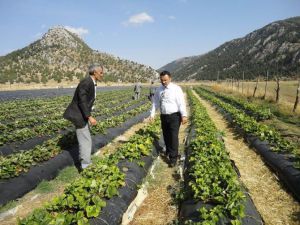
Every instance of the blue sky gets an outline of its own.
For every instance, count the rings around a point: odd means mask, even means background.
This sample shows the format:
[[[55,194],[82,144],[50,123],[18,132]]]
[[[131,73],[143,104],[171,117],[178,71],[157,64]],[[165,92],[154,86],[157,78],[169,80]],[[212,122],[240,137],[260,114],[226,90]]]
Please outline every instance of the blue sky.
[[[203,54],[230,40],[241,37],[272,22],[300,15],[300,0],[18,0],[17,0],[0,0],[0,55],[4,55],[14,50],[22,48],[40,38],[51,27],[59,25],[67,27],[80,35],[87,44],[93,49],[151,66],[156,69],[172,61],[182,57]]]

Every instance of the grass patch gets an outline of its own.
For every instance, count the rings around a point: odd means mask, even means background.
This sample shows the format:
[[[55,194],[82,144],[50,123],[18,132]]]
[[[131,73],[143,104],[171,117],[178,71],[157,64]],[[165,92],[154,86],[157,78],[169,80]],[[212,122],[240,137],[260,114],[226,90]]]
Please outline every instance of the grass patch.
[[[161,172],[165,170],[165,166],[164,166],[162,161],[158,161],[153,171],[154,177],[150,174],[148,174],[145,178],[145,182],[148,182],[149,186],[149,189],[156,187],[158,184],[162,182],[162,179]]]
[[[77,167],[71,166],[60,171],[58,176],[54,179],[56,180],[48,181],[43,180],[40,184],[39,184],[35,190],[38,193],[44,194],[56,191],[58,186],[60,186],[63,184],[69,184],[71,183],[80,176],[76,168]]]
[[[13,208],[15,208],[18,204],[18,202],[16,201],[11,201],[6,204],[0,207],[0,213],[6,212],[7,211]]]
[[[59,174],[55,180],[56,180],[63,183],[69,183],[71,182],[80,176],[76,168],[77,167],[71,166],[69,167],[68,167],[62,170]]]
[[[36,187],[35,191],[38,193],[41,193],[42,194],[51,192],[55,190],[55,186],[54,186],[53,182],[51,182],[43,180],[43,181],[39,183],[40,184]]]

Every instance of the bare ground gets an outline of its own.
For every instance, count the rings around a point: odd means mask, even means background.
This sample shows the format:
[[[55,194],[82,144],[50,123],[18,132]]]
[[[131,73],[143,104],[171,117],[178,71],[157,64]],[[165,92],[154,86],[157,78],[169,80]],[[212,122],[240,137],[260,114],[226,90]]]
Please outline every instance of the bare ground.
[[[261,158],[254,150],[249,148],[242,138],[237,135],[220,113],[209,103],[199,97],[200,102],[206,107],[208,113],[218,129],[225,132],[225,136],[224,138],[227,151],[230,153],[230,157],[235,163],[240,172],[241,176],[240,178],[243,184],[247,187],[256,207],[267,225],[293,225],[300,224],[300,205],[287,191],[280,183],[274,174],[265,164]]]
[[[178,207],[174,201],[173,195],[179,187],[178,184],[178,167],[170,168],[168,166],[164,161],[159,158],[155,169],[153,173],[156,179],[152,181],[148,189],[148,195],[140,207],[135,214],[133,219],[129,225],[163,225],[170,224],[177,219],[178,211]],[[179,150],[181,153],[184,149],[184,144],[183,142],[186,136],[185,131],[188,125],[186,123],[185,125],[181,125],[179,133],[179,139],[180,143]]]
[[[31,192],[26,195],[17,201],[21,202],[14,209],[15,213],[8,216],[2,219],[0,219],[0,224],[3,225],[13,225],[17,224],[17,219],[19,218],[23,218],[30,214],[33,210],[33,209],[41,207],[43,205],[51,199],[63,193],[65,186],[60,186],[53,192],[45,194],[38,194],[34,191]]]

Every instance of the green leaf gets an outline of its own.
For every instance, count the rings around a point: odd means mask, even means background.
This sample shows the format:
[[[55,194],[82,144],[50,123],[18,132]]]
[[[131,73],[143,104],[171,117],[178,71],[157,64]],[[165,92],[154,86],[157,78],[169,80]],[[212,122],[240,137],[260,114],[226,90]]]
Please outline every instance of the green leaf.
[[[100,212],[100,208],[99,208],[95,205],[93,206],[87,206],[86,209],[86,213],[88,218],[95,217],[97,217],[98,216]]]
[[[106,196],[110,198],[117,194],[118,194],[117,188],[115,186],[111,186],[110,184],[106,190]]]

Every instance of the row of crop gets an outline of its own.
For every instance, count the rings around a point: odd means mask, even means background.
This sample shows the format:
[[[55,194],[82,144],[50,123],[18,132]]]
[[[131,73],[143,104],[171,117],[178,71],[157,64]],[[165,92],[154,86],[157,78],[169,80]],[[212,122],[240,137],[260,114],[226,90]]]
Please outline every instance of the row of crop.
[[[57,102],[65,102],[69,101],[70,97],[71,96],[58,96],[60,97],[42,98],[27,99],[9,100],[1,102],[0,103],[0,107],[1,107],[0,111],[1,115],[3,113],[13,113],[11,114],[17,113],[19,109],[23,110],[24,109],[42,108],[46,105],[50,107],[53,106],[55,107],[57,104]]]
[[[126,160],[131,162],[133,161],[137,162],[140,166],[143,166],[142,157],[150,155],[152,151],[153,141],[158,138],[159,128],[159,123],[157,122],[141,129],[126,142],[117,149],[115,154],[109,156],[98,160],[82,172],[82,176],[77,180],[67,187],[62,195],[55,198],[43,208],[34,210],[34,212],[25,219],[19,220],[18,225],[35,224],[43,225],[54,224],[62,224],[66,225],[71,224],[78,224],[82,225],[89,224],[90,219],[101,216],[101,212],[106,205],[107,201],[118,194],[118,189],[125,185],[125,171],[119,171],[118,162]]]
[[[2,112],[0,115],[0,119],[1,123],[7,123],[11,121],[17,120],[23,118],[27,119],[26,118],[35,116],[42,116],[50,114],[54,112],[59,108],[66,107],[70,101],[72,99],[68,96],[64,96],[65,99],[61,98],[57,99],[57,102],[53,103],[54,104],[48,105],[46,101],[43,106],[31,106],[23,108],[21,107],[17,108],[11,112]]]
[[[18,109],[31,109],[44,107],[46,105],[50,107],[56,107],[58,102],[69,102],[71,98],[71,96],[65,95],[63,96],[44,98],[34,98],[24,99],[8,100],[0,102],[0,113],[10,112],[14,112],[14,111],[18,112]],[[110,95],[114,95],[114,94],[119,92],[123,92],[124,90],[115,90],[113,91],[105,91],[97,92],[97,95],[98,94],[105,98],[106,96]],[[129,91],[129,89],[127,89],[124,91]]]
[[[64,96],[60,97],[53,98],[57,101],[49,103],[48,99],[39,100],[40,104],[36,105],[33,98],[30,102],[33,104],[27,106],[28,102],[25,107],[15,105],[12,110],[6,110],[5,112],[1,112],[0,121],[4,121],[2,123],[9,121],[18,119],[22,118],[26,119],[28,118],[40,116],[42,117],[50,115],[58,111],[63,111],[70,102],[72,98],[69,96]],[[114,91],[99,92],[95,103],[100,105],[109,100],[113,101],[124,95],[130,96],[130,90],[118,90],[113,92]],[[21,105],[22,100],[18,100]],[[10,101],[6,101],[7,105]],[[22,101],[28,101],[27,99]],[[2,107],[5,108],[5,105]]]
[[[237,175],[232,166],[228,153],[225,149],[224,143],[221,139],[220,133],[217,129],[204,108],[192,93],[188,90],[188,97],[190,101],[191,111],[192,116],[191,121],[193,133],[187,148],[187,176],[186,180],[188,186],[186,189],[185,198],[190,198],[191,197],[196,201],[203,202],[203,206],[199,210],[199,218],[202,224],[217,224],[220,219],[229,218],[232,224],[241,224],[241,219],[245,214],[244,210],[245,196],[239,183]]]
[[[201,90],[197,90],[200,95],[215,104],[225,116],[235,127],[235,128],[255,150],[259,154],[261,155],[265,162],[274,172],[280,180],[296,199],[300,200],[300,156],[295,143],[288,141],[281,137],[277,131],[265,125],[259,123],[252,118],[248,116],[243,112],[209,94],[206,92],[201,92]]]
[[[4,157],[0,156],[0,179],[6,179],[18,176],[23,172],[27,172],[30,167],[54,157],[59,154],[62,150],[72,146],[76,143],[75,132],[70,130],[67,134],[63,135],[59,135],[56,137],[47,141],[41,145],[37,145],[32,149],[27,151],[23,151]],[[138,114],[149,109],[149,103],[141,106],[128,111],[121,115],[106,119],[97,123],[98,124],[92,127],[91,132],[93,135],[97,134],[101,134],[105,133],[108,128],[115,127]]]
[[[253,118],[247,115],[242,111],[229,104],[222,101],[209,93],[198,88],[196,90],[198,94],[199,94],[208,100],[212,102],[227,112],[232,116],[234,122],[238,127],[242,128],[243,132],[254,135],[263,141],[267,141],[270,146],[270,149],[275,152],[285,152],[294,154],[295,159],[296,161],[294,165],[296,168],[300,168],[300,157],[296,151],[296,144],[289,141],[285,139],[273,128],[267,125],[259,123]]]
[[[252,116],[253,117],[257,120],[263,120],[270,119],[272,116],[272,114],[269,108],[266,108],[249,102],[240,98],[235,97],[226,95],[221,93],[219,93],[212,91],[207,88],[199,87],[202,91],[205,91],[210,94],[213,95],[218,98],[233,105],[242,110],[248,115]]]
[[[13,109],[7,109],[5,105],[3,106],[4,110],[3,109],[0,116],[0,120],[7,121],[16,120],[14,119],[24,118],[32,116],[31,112],[33,111],[37,114],[35,115],[40,115],[49,114],[55,112],[55,110],[59,107],[67,106],[71,99],[71,97],[69,96],[62,96],[54,98],[50,103],[47,99],[39,100],[39,104],[35,104],[33,98],[31,101],[32,105],[28,104],[24,105],[21,104],[24,100],[18,100],[19,102],[21,105],[15,105]],[[10,101],[6,101],[7,105]]]
[[[51,108],[44,108],[44,110],[37,109],[32,111],[26,111],[27,117],[18,118],[13,121],[8,122],[4,121],[0,124],[0,129],[3,133],[27,127],[33,127],[42,123],[49,121],[57,120],[62,118],[63,111],[65,110],[67,105],[71,101],[69,100],[67,104],[61,103],[57,103],[55,107]],[[123,101],[128,101],[130,97],[131,97],[129,93],[120,92],[118,95],[114,94],[114,95],[99,96],[100,100],[96,100],[95,105],[95,112],[101,112],[99,111],[106,112],[103,110],[110,106],[115,105]]]
[[[4,130],[0,135],[0,146],[8,143],[15,142],[23,142],[31,138],[38,136],[51,135],[57,133],[61,130],[71,126],[70,122],[62,118],[62,112],[59,116],[59,118],[54,120],[45,118],[42,124],[37,125],[33,127],[27,127],[20,129],[14,130],[12,131],[9,129]],[[110,115],[114,113],[114,112],[118,112],[135,104],[144,100],[145,99],[138,99],[140,100],[130,101],[125,104],[117,105],[119,106],[109,108],[99,107],[99,110],[94,110],[96,111],[92,114],[96,117],[103,115]],[[123,99],[119,97],[118,101],[122,101]],[[108,107],[112,105],[106,104]]]

